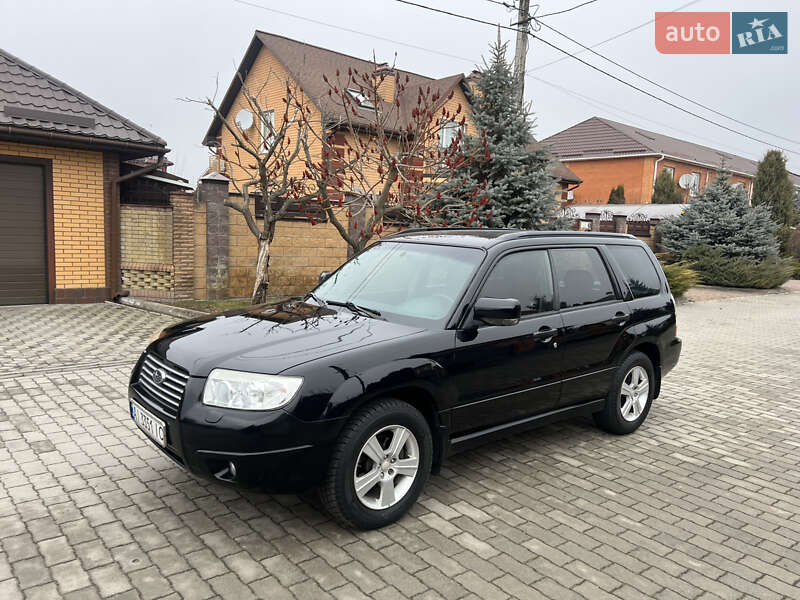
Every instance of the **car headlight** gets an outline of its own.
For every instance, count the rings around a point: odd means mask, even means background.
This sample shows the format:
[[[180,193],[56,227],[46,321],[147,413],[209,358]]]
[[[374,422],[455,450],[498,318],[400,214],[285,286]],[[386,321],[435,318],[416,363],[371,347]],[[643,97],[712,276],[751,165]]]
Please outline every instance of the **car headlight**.
[[[221,369],[214,369],[208,376],[203,393],[202,402],[207,405],[244,410],[272,410],[287,405],[297,393],[303,382],[303,378],[261,374]]]

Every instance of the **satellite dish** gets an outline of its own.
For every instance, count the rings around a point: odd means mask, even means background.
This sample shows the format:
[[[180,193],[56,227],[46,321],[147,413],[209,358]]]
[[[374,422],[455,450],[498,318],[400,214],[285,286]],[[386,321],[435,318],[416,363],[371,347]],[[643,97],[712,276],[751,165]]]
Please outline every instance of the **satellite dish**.
[[[687,173],[680,177],[678,182],[679,186],[683,189],[690,189],[694,186],[695,180],[692,174]]]
[[[241,130],[245,131],[250,129],[253,125],[254,120],[253,115],[251,111],[247,109],[242,109],[237,113],[236,118],[236,124]]]

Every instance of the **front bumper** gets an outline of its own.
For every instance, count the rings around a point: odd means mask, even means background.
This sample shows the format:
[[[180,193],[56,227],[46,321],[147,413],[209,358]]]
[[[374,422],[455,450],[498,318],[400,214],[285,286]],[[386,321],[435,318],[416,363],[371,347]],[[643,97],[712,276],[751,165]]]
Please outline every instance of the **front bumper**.
[[[139,404],[165,422],[167,446],[163,447],[148,437],[150,441],[170,458],[197,476],[238,486],[280,493],[301,491],[317,486],[325,476],[332,447],[342,423],[340,419],[311,422],[302,421],[284,410],[264,411],[243,411],[205,406],[200,400],[206,378],[189,377],[177,418],[173,417],[149,398],[147,391],[134,382],[129,387],[129,398]]]

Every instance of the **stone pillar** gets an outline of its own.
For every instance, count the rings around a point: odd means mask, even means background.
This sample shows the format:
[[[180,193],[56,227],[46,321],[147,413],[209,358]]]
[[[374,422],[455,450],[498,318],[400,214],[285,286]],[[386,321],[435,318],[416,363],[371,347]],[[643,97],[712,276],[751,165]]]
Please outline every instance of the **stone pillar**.
[[[585,217],[586,219],[591,221],[591,232],[600,232],[600,213],[586,212]]]
[[[173,212],[173,249],[174,283],[173,291],[175,299],[192,299],[194,286],[195,248],[195,198],[194,193],[180,192],[170,193],[170,201]]]
[[[627,215],[622,215],[614,215],[615,232],[620,233],[627,233]]]
[[[228,292],[229,280],[229,210],[223,203],[228,198],[229,179],[216,171],[201,178],[198,188],[198,201],[206,206],[206,279],[207,297],[211,300],[226,298]]]

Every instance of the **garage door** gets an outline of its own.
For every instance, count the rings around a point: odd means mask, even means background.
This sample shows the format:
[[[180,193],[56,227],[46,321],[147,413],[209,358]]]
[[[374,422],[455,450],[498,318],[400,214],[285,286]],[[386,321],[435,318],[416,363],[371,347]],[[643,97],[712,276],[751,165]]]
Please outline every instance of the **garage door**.
[[[48,302],[48,281],[44,175],[43,166],[0,163],[0,305],[43,303]]]

